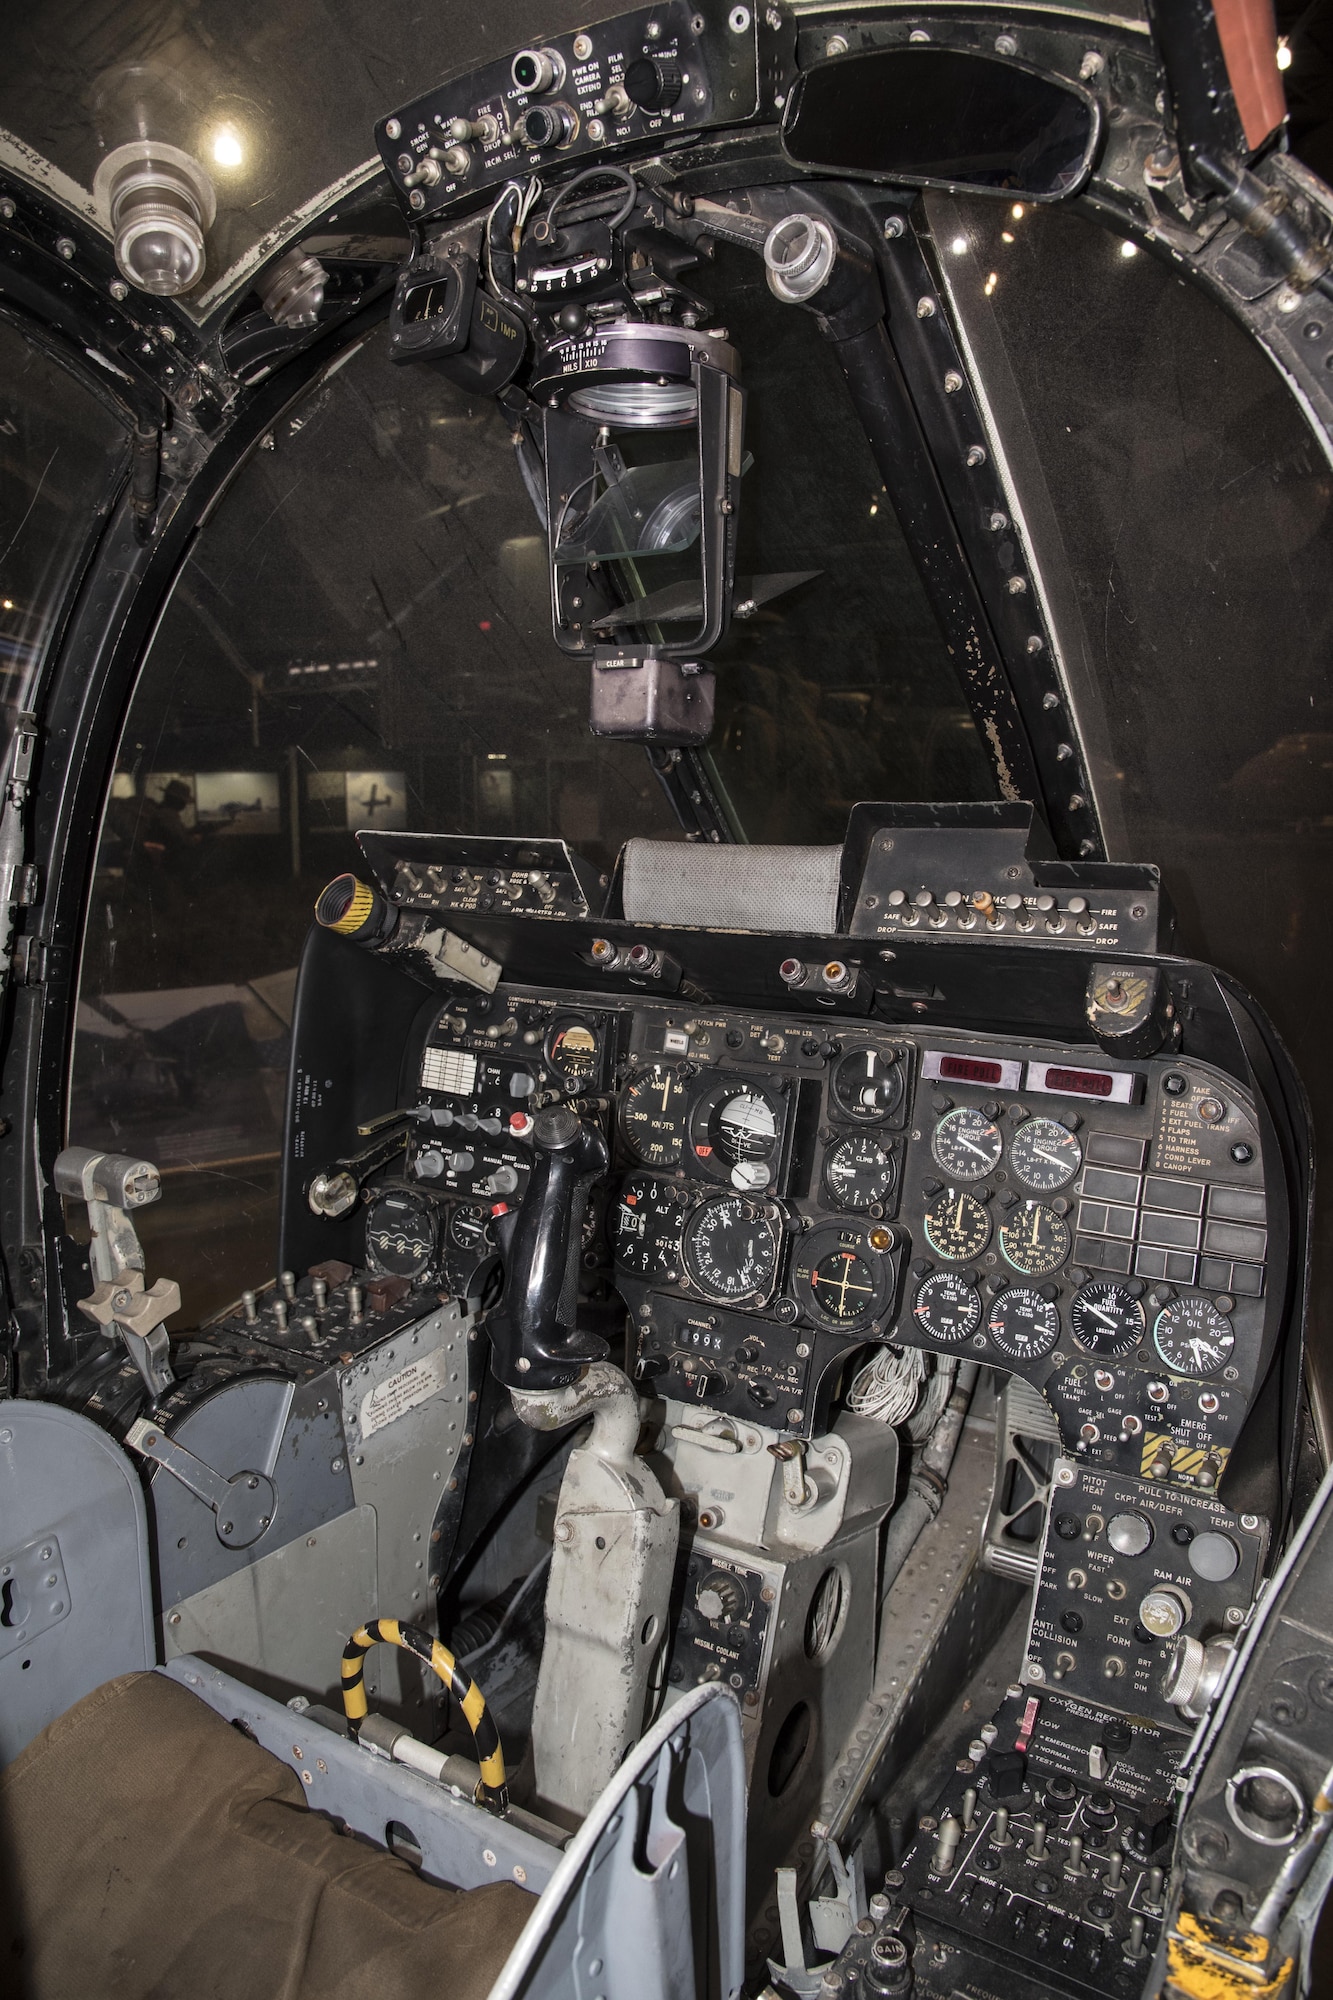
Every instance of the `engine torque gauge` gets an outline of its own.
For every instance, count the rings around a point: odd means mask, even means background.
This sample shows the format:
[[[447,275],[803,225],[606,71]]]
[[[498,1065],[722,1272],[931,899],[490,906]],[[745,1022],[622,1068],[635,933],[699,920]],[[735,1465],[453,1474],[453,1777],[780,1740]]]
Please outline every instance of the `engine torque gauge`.
[[[887,1198],[894,1184],[895,1166],[893,1155],[868,1134],[859,1134],[842,1139],[829,1150],[824,1161],[824,1178],[827,1190],[840,1206],[854,1210],[865,1210]]]
[[[980,1293],[957,1272],[936,1272],[925,1279],[917,1291],[912,1309],[913,1317],[921,1331],[938,1341],[956,1344],[975,1333],[981,1321],[983,1309]]]
[[[676,1165],[681,1159],[685,1138],[686,1087],[675,1068],[659,1064],[636,1075],[626,1088],[622,1100],[622,1128],[627,1146],[645,1164],[657,1166]]]
[[[689,1220],[684,1237],[684,1262],[688,1273],[704,1296],[720,1304],[763,1303],[770,1293],[777,1275],[779,1251],[778,1226],[761,1205],[736,1194],[721,1194],[708,1198]]]
[[[1043,1277],[1058,1269],[1068,1254],[1071,1240],[1068,1225],[1042,1202],[1028,1201],[1013,1210],[1002,1222],[999,1234],[1000,1248],[1007,1262],[1024,1276]]]
[[[966,1262],[980,1255],[989,1240],[991,1225],[986,1209],[973,1195],[959,1189],[946,1189],[924,1213],[924,1231],[926,1239],[935,1254],[951,1262]]]
[[[1003,1354],[1014,1360],[1029,1361],[1040,1359],[1052,1350],[1059,1339],[1060,1323],[1057,1306],[1031,1287],[1013,1287],[1003,1292],[993,1303],[987,1323],[987,1329],[994,1344]]]
[[[961,1107],[946,1114],[939,1122],[932,1136],[931,1149],[936,1162],[953,1178],[966,1181],[979,1181],[999,1164],[1003,1150],[1003,1138],[998,1126],[982,1112],[972,1107]]]
[[[868,1123],[882,1121],[893,1115],[902,1102],[905,1090],[904,1070],[896,1050],[861,1048],[845,1053],[837,1063],[831,1076],[830,1093],[834,1108],[844,1116]]]
[[[1010,1147],[1009,1163],[1016,1177],[1028,1187],[1043,1193],[1051,1193],[1068,1184],[1077,1173],[1082,1163],[1082,1148],[1072,1132],[1052,1118],[1038,1117],[1025,1122],[1014,1134]]]
[[[1175,1373],[1196,1377],[1210,1376],[1224,1365],[1232,1353],[1235,1337],[1230,1320],[1206,1298],[1192,1296],[1178,1299],[1164,1307],[1157,1316],[1153,1331],[1154,1344],[1161,1359]]]
[[[1070,1317],[1073,1334],[1083,1348],[1097,1354],[1120,1356],[1131,1352],[1143,1339],[1146,1329],[1146,1319],[1143,1307],[1126,1285],[1110,1281],[1092,1281],[1081,1288],[1073,1301]]]

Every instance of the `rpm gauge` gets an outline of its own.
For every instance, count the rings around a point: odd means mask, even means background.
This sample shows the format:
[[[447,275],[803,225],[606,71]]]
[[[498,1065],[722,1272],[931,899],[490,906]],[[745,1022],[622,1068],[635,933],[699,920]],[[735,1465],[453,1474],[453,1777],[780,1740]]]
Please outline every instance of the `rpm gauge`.
[[[1084,1285],[1075,1296],[1070,1315],[1072,1333],[1084,1349],[1096,1354],[1120,1356],[1130,1353],[1142,1340],[1146,1329],[1146,1317],[1141,1303],[1127,1285],[1113,1281],[1097,1280]]]
[[[672,1166],[680,1161],[685,1140],[687,1091],[676,1068],[659,1064],[635,1076],[625,1089],[622,1101],[622,1127],[627,1146],[645,1165]]]
[[[991,1224],[986,1209],[973,1195],[959,1189],[946,1189],[927,1209],[924,1216],[924,1234],[932,1250],[947,1261],[963,1263],[983,1253],[990,1236]]]
[[[783,1104],[768,1088],[756,1081],[733,1079],[716,1082],[695,1104],[689,1118],[690,1149],[695,1160],[713,1177],[731,1182],[737,1189],[758,1191],[768,1187],[776,1174],[783,1119]]]
[[[1009,1163],[1016,1177],[1028,1187],[1038,1192],[1051,1193],[1068,1184],[1077,1173],[1082,1163],[1082,1149],[1074,1133],[1052,1118],[1038,1117],[1026,1121],[1014,1134],[1010,1148]]]
[[[1008,1358],[1020,1361],[1039,1360],[1054,1348],[1059,1338],[1060,1322],[1057,1306],[1032,1287],[1014,1287],[1003,1292],[994,1300],[986,1327],[996,1348]]]
[[[928,1276],[917,1290],[913,1307],[913,1317],[921,1331],[935,1340],[945,1343],[956,1343],[968,1338],[976,1332],[982,1318],[983,1306],[980,1294],[960,1273],[940,1271]]]
[[[1166,1306],[1158,1313],[1153,1332],[1154,1345],[1163,1362],[1175,1373],[1197,1377],[1212,1375],[1224,1365],[1232,1353],[1235,1338],[1230,1320],[1207,1299],[1195,1296],[1179,1298]]]
[[[827,1190],[840,1207],[864,1211],[885,1200],[892,1190],[896,1172],[893,1154],[869,1134],[858,1134],[839,1140],[827,1153],[824,1163],[824,1179]]]
[[[761,1205],[736,1194],[721,1194],[708,1198],[689,1220],[684,1237],[684,1261],[687,1273],[706,1297],[720,1304],[761,1304],[769,1297],[777,1277],[779,1254],[779,1228]]]
[[[1028,1201],[1013,1210],[1002,1223],[999,1234],[1001,1252],[1013,1269],[1028,1277],[1044,1277],[1058,1269],[1068,1255],[1071,1239],[1068,1224],[1049,1207],[1039,1201]]]
[[[966,1181],[979,1181],[999,1164],[1003,1150],[1003,1138],[999,1127],[981,1111],[971,1107],[961,1107],[946,1114],[936,1126],[931,1142],[933,1156],[942,1169],[954,1179]]]

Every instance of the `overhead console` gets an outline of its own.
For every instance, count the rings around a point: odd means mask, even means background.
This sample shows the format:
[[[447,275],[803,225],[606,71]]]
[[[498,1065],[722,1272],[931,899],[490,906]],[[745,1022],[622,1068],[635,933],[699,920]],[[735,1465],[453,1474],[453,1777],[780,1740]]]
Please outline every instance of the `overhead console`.
[[[432,91],[379,122],[375,139],[392,181],[412,213],[426,220],[470,192],[567,162],[587,163],[611,146],[619,152],[637,140],[658,149],[679,134],[753,119],[763,102],[771,108],[783,35],[766,21],[764,10],[740,5],[703,14],[680,0],[665,0],[513,54]]]

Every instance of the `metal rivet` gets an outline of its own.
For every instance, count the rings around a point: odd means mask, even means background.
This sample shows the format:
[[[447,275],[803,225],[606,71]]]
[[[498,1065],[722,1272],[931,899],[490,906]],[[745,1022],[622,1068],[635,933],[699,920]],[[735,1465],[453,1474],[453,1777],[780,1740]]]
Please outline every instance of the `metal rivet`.
[[[995,38],[995,51],[1003,56],[1011,57],[1016,55],[1018,51],[1017,39],[1013,35],[1006,33],[1002,33]]]
[[[845,36],[840,34],[836,34],[829,37],[825,44],[824,53],[827,58],[834,58],[847,53],[849,44]]]
[[[489,1867],[494,1867],[496,1864],[496,1856],[493,1850],[487,1848],[483,1850],[482,1857],[484,1863]]]
[[[16,215],[16,205],[12,198],[5,197],[0,200],[0,218],[11,220]]]
[[[397,118],[390,118],[385,125],[386,135],[390,140],[397,140],[401,135],[401,124]]]

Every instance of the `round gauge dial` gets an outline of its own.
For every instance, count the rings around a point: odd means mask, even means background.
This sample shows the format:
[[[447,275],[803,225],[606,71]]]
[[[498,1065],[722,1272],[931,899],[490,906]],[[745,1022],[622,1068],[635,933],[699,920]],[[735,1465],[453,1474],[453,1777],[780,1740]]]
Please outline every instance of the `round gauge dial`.
[[[974,1196],[963,1190],[950,1188],[945,1190],[925,1211],[924,1232],[931,1249],[939,1256],[951,1262],[965,1262],[980,1255],[989,1240],[991,1225],[986,1209]]]
[[[939,1122],[932,1136],[931,1147],[936,1162],[956,1180],[979,1181],[999,1164],[1003,1150],[1003,1138],[998,1126],[974,1107],[961,1107],[946,1114]]]
[[[862,1048],[845,1053],[837,1062],[832,1073],[830,1089],[833,1106],[844,1116],[869,1123],[882,1121],[897,1112],[905,1092],[904,1068],[897,1051]]]
[[[1227,1362],[1234,1348],[1235,1336],[1229,1319],[1204,1297],[1192,1296],[1176,1299],[1160,1311],[1154,1324],[1153,1337],[1156,1350],[1168,1368],[1179,1374],[1201,1377],[1213,1374]]]
[[[1081,1346],[1090,1352],[1112,1356],[1122,1356],[1132,1351],[1143,1339],[1146,1328],[1146,1316],[1138,1299],[1125,1284],[1097,1280],[1084,1285],[1075,1296],[1070,1313],[1072,1331]]]
[[[626,1143],[638,1159],[649,1165],[672,1166],[680,1162],[685,1138],[686,1087],[675,1068],[659,1064],[636,1075],[626,1088],[622,1100],[622,1127]]]
[[[761,1083],[735,1079],[716,1083],[696,1102],[690,1117],[690,1151],[708,1173],[744,1189],[757,1191],[769,1185],[776,1168],[783,1114],[780,1101]]]
[[[867,1133],[842,1139],[829,1150],[824,1161],[824,1179],[828,1191],[840,1207],[862,1211],[884,1201],[892,1190],[896,1171],[893,1155]]]
[[[1077,1173],[1082,1163],[1082,1148],[1074,1133],[1053,1118],[1037,1117],[1027,1121],[1015,1132],[1010,1147],[1009,1161],[1012,1171],[1023,1184],[1039,1192],[1050,1193],[1068,1184]]]
[[[1000,1294],[994,1301],[987,1323],[987,1329],[995,1346],[1007,1357],[1021,1361],[1037,1360],[1049,1353],[1057,1343],[1060,1331],[1058,1307],[1031,1287],[1013,1287]]]
[[[419,1276],[430,1266],[435,1254],[438,1229],[438,1215],[429,1198],[408,1190],[392,1190],[377,1197],[366,1210],[365,1236],[367,1263],[378,1273],[411,1279]]]
[[[736,1194],[722,1194],[708,1198],[689,1220],[684,1237],[684,1260],[687,1271],[704,1295],[718,1303],[761,1302],[770,1294],[777,1275],[779,1247],[777,1227],[759,1205]]]
[[[1015,1208],[1005,1218],[1000,1226],[999,1241],[1002,1254],[1013,1269],[1028,1277],[1045,1276],[1058,1269],[1068,1255],[1071,1238],[1067,1223],[1046,1205],[1036,1201],[1028,1201]]]
[[[565,1081],[581,1083],[593,1077],[597,1062],[598,1044],[594,1030],[584,1021],[575,1017],[559,1017],[553,1024],[547,1036],[546,1047],[547,1059]]]
[[[851,1248],[839,1248],[829,1252],[813,1267],[810,1278],[811,1291],[824,1317],[835,1324],[852,1324],[863,1318],[872,1308],[878,1292],[875,1274],[864,1258]]]
[[[975,1288],[957,1272],[936,1272],[925,1279],[918,1289],[913,1306],[913,1317],[921,1331],[939,1342],[958,1343],[975,1333],[981,1321],[983,1309],[981,1297]]]
[[[492,1247],[494,1240],[489,1215],[484,1208],[468,1205],[458,1205],[451,1212],[448,1225],[449,1240],[457,1249],[479,1253]]]
[[[624,1186],[614,1216],[615,1261],[620,1268],[632,1275],[653,1280],[674,1281],[679,1275],[682,1210],[673,1190],[646,1177],[636,1177]]]

